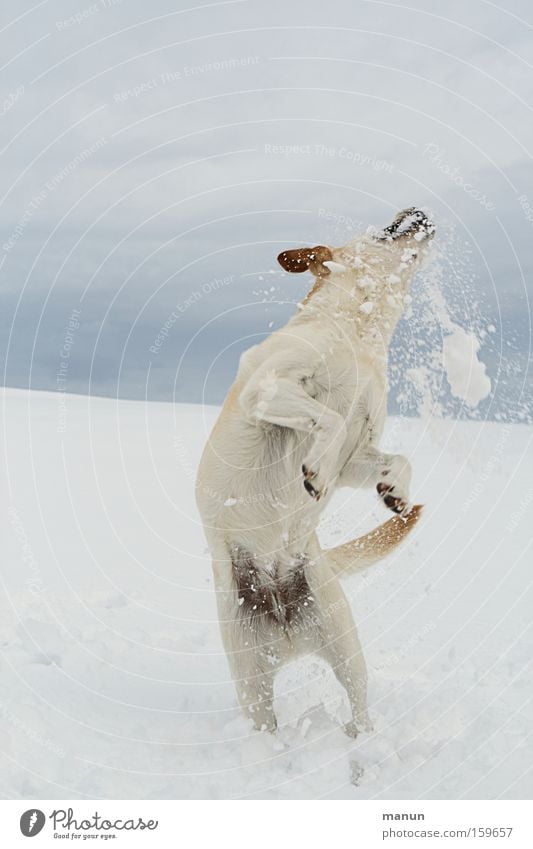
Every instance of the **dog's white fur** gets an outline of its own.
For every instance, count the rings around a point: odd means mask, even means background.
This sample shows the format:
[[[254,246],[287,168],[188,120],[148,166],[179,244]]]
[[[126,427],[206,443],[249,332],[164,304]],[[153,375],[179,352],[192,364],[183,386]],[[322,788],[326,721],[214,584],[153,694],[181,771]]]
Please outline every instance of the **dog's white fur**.
[[[402,311],[411,282],[434,228],[424,215],[408,210],[400,214],[388,230],[362,236],[342,248],[316,248],[279,255],[286,269],[298,271],[300,262],[315,274],[315,285],[295,316],[280,330],[242,354],[238,374],[204,451],[197,479],[197,499],[212,556],[221,632],[241,705],[258,729],[274,730],[273,677],[280,665],[301,652],[313,652],[328,660],[349,698],[354,719],[345,728],[350,735],[369,726],[366,701],[366,668],[351,611],[336,574],[364,567],[394,548],[417,521],[421,507],[407,509],[411,468],[405,457],[383,453],[378,447],[386,414],[388,345]],[[371,534],[333,550],[322,551],[315,532],[321,513],[335,488],[376,485],[385,502],[402,515],[389,520]]]

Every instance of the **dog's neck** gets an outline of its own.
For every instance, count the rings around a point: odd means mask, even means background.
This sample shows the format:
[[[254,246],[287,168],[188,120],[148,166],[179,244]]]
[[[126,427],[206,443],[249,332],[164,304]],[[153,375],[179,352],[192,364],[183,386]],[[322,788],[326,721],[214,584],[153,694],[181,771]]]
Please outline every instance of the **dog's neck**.
[[[314,285],[302,303],[293,321],[299,323],[317,320],[330,326],[343,324],[343,332],[354,334],[365,344],[377,350],[388,346],[397,324],[410,300],[409,292],[413,276],[420,267],[420,261],[426,258],[426,247],[411,240],[403,245],[377,246],[368,240],[360,239],[343,249],[334,257],[339,263],[339,269],[333,269],[329,275],[316,278]]]
[[[377,280],[370,274],[357,275],[356,280],[351,270],[345,273],[337,271],[314,287],[303,303],[299,305],[299,311],[292,321],[298,324],[317,320],[323,325],[343,325],[343,332],[348,332],[350,336],[356,335],[361,341],[370,346],[377,346],[381,349],[390,342],[396,326],[409,300],[410,275],[389,273],[383,280],[381,274]]]

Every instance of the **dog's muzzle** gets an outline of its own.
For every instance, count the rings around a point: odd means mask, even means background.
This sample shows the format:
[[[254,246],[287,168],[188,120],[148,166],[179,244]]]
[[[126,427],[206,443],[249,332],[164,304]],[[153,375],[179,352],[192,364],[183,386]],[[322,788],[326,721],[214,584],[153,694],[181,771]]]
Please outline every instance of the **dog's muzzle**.
[[[424,212],[413,207],[404,210],[399,213],[391,224],[375,235],[378,240],[396,240],[406,236],[414,236],[418,240],[422,240],[432,238],[435,233],[435,225]]]

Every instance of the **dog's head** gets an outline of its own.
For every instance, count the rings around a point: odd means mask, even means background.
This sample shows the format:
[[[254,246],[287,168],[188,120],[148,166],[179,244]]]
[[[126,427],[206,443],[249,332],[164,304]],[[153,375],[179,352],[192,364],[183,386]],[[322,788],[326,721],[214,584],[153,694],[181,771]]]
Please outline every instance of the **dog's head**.
[[[374,234],[374,238],[379,241],[392,242],[400,243],[410,238],[419,244],[433,238],[435,231],[435,225],[424,211],[412,207],[403,210],[397,214],[392,223],[381,231]]]
[[[379,277],[380,270],[391,274],[398,272],[404,280],[410,278],[418,265],[417,260],[423,255],[425,247],[434,236],[435,226],[429,217],[422,211],[415,208],[409,208],[400,212],[389,226],[382,230],[371,231],[340,248],[336,248],[320,245],[309,248],[300,248],[284,251],[278,257],[278,261],[284,270],[291,273],[301,273],[309,270],[317,279],[313,291],[317,291],[328,277],[343,275],[344,280],[353,278],[354,286],[364,276]]]

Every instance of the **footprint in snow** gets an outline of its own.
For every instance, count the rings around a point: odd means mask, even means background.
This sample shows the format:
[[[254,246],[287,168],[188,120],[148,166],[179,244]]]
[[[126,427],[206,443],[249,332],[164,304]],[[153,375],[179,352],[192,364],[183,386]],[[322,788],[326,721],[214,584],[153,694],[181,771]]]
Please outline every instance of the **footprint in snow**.
[[[349,762],[350,774],[350,783],[355,786],[359,786],[362,782],[364,775],[365,771],[361,764],[354,760]]]

